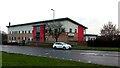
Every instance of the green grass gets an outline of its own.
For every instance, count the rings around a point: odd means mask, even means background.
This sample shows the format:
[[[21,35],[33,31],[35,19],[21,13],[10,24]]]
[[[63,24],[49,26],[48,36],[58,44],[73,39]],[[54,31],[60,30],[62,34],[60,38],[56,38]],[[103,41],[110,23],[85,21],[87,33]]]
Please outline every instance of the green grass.
[[[0,68],[2,65],[2,52],[0,52]]]
[[[106,68],[106,66],[99,65],[95,64],[85,63],[72,61],[64,60],[55,59],[51,58],[44,57],[34,56],[24,55],[20,54],[6,53],[3,52],[3,53],[2,57],[3,55],[2,61],[3,59],[3,63],[2,63],[4,67],[7,66],[81,66],[86,68],[91,67]],[[107,68],[111,67],[109,66],[107,66]]]
[[[120,49],[119,48],[109,47],[94,47],[82,46],[73,46],[73,48],[71,49],[78,50],[94,50],[107,51],[120,51]]]

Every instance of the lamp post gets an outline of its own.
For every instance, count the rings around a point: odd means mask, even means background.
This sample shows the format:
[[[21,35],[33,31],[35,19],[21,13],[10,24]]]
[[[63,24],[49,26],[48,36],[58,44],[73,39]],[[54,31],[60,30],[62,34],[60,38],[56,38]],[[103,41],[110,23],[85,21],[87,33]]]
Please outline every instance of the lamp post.
[[[53,11],[53,24],[54,22],[55,14],[55,10],[54,9],[50,9]]]
[[[55,10],[54,9],[50,9],[53,11],[53,21],[55,17]]]

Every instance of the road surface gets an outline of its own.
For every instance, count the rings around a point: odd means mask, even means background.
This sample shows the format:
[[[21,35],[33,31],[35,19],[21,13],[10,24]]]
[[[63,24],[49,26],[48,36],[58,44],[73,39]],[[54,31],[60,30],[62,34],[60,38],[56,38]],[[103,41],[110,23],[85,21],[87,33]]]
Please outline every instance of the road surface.
[[[29,55],[39,56],[43,56],[46,57],[59,59],[66,60],[81,62],[90,63],[105,65],[112,66],[120,66],[119,64],[120,52],[104,51],[100,51],[84,50],[58,50],[47,48],[38,47],[24,46],[19,46],[15,45],[17,46],[6,45],[2,45],[2,50],[0,50],[0,51],[4,51],[10,53],[17,53]]]

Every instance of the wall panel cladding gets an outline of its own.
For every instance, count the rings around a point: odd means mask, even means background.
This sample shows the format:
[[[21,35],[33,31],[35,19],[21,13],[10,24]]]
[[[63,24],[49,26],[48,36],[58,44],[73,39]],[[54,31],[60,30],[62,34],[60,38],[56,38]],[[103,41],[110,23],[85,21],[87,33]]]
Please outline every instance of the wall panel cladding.
[[[78,39],[79,41],[83,41],[84,39],[84,28],[83,28],[80,26],[78,26]]]
[[[40,26],[40,40],[41,42],[45,41],[45,26],[43,25],[44,26]]]
[[[36,41],[36,27],[33,27],[33,41]]]

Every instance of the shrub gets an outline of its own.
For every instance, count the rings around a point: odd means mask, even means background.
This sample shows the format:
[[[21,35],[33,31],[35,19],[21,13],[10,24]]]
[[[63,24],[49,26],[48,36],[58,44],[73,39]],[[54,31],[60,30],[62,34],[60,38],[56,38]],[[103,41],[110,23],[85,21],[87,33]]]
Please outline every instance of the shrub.
[[[120,47],[120,38],[113,40],[107,40],[101,39],[97,39],[93,41],[88,41],[88,46],[95,47]]]
[[[52,47],[53,43],[43,42],[29,42],[27,43],[26,44],[26,45],[31,46],[35,46],[48,47]]]

